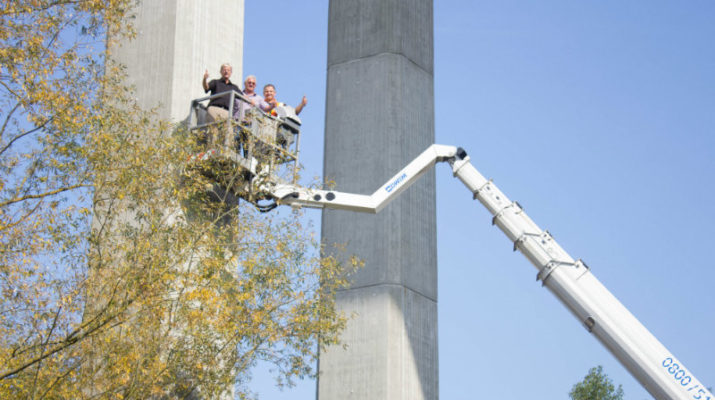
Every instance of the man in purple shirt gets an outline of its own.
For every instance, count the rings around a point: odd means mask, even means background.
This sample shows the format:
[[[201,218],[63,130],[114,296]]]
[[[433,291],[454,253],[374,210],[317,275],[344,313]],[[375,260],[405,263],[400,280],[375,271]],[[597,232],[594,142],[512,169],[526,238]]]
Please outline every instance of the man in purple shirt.
[[[257,83],[256,77],[254,75],[250,75],[245,78],[244,84],[244,88],[243,92],[245,97],[251,101],[252,106],[258,106],[263,99],[263,98],[255,92],[256,87]]]
[[[233,114],[234,119],[240,120],[244,118],[245,114],[250,108],[259,106],[263,99],[263,98],[255,92],[257,81],[255,75],[250,75],[245,78],[244,84],[243,95],[250,103],[237,99]]]

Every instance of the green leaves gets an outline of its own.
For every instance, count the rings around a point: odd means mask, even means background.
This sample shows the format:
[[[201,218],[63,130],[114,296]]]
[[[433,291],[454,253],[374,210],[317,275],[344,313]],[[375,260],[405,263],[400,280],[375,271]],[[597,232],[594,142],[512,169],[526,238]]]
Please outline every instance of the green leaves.
[[[613,384],[610,378],[604,373],[600,365],[589,370],[583,381],[574,385],[569,395],[572,400],[623,400],[623,391],[620,384],[617,389]]]

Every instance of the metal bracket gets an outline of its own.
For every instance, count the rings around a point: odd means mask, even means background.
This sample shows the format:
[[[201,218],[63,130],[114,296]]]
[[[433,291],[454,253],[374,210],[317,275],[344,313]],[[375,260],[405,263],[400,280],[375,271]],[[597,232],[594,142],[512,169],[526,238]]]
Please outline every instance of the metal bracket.
[[[490,179],[479,188],[473,192],[473,200],[476,200],[478,195],[479,195],[484,188],[492,184],[492,179]]]
[[[546,280],[553,271],[557,268],[564,265],[567,266],[572,266],[577,269],[584,267],[584,273],[590,268],[580,259],[573,262],[565,262],[561,261],[553,260],[547,263],[537,274],[536,279],[537,281],[542,280],[542,286],[544,285]]]
[[[512,203],[506,206],[493,216],[491,223],[494,225],[496,224],[496,220],[502,216],[505,211],[509,208],[514,207],[518,208],[518,211],[523,211],[523,209],[520,204],[516,201],[513,201]]]
[[[541,280],[542,282],[542,287],[549,276],[556,268],[562,264],[562,263],[557,262],[553,261],[551,261],[537,273],[536,278],[537,281]]]
[[[523,232],[513,243],[513,251],[516,251],[518,248],[518,244],[526,241],[526,237],[530,237],[541,238],[541,236],[545,233],[543,232],[536,233],[530,232]]]

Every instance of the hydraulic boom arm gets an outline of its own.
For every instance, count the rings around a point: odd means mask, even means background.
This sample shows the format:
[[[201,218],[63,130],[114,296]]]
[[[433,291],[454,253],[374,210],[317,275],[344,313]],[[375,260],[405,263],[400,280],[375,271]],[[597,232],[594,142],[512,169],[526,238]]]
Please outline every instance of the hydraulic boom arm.
[[[277,203],[297,207],[328,208],[374,213],[378,212],[413,183],[437,162],[448,162],[454,174],[493,215],[492,223],[500,228],[513,243],[514,251],[519,250],[538,270],[537,277],[573,314],[628,370],[655,399],[676,399],[715,400],[712,394],[607,290],[593,275],[583,261],[574,259],[564,251],[548,232],[540,229],[527,215],[518,203],[510,200],[489,180],[485,179],[473,166],[464,150],[452,146],[432,145],[370,196],[322,190],[313,190],[294,185],[276,185],[268,189]]]

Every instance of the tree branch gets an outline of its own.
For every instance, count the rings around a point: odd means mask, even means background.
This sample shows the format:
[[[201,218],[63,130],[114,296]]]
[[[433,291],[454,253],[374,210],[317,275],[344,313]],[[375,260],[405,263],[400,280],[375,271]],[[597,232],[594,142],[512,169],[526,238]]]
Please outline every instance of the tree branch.
[[[64,192],[84,187],[91,187],[91,185],[83,184],[77,184],[62,188],[39,194],[31,195],[26,195],[18,198],[5,201],[0,203],[0,208],[20,202],[33,199],[38,199],[56,195]]]
[[[9,111],[7,116],[2,126],[2,128],[0,128],[0,140],[4,135],[4,133],[7,126],[12,116],[16,110],[20,107],[21,103],[17,102],[13,108]]]
[[[7,145],[3,147],[0,151],[0,156],[15,143],[14,142],[26,136],[44,128],[48,123],[54,119],[54,116],[34,128],[24,132],[16,136],[9,141]],[[4,125],[3,128],[4,130]]]

